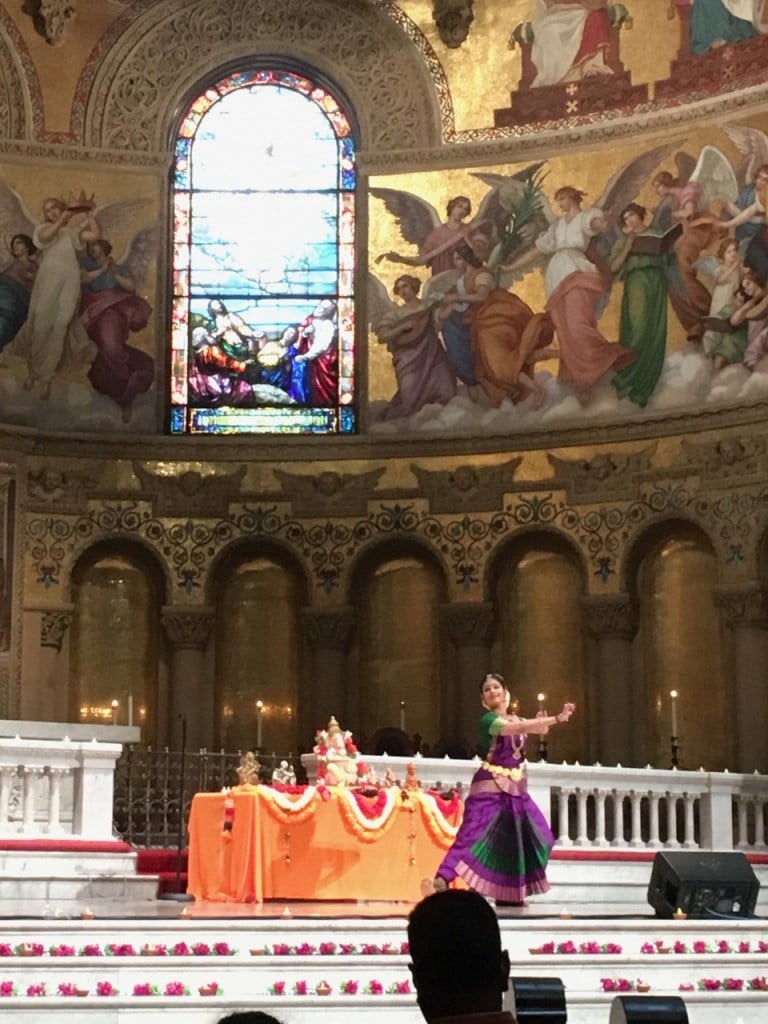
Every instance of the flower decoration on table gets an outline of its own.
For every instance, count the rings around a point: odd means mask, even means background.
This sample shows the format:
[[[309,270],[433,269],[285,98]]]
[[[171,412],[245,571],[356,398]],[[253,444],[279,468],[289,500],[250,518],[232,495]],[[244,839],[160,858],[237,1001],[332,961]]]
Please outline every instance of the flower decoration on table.
[[[58,944],[49,946],[49,955],[53,957],[72,957],[76,955],[76,951],[75,947],[67,944]]]
[[[45,952],[44,946],[40,943],[25,943],[16,944],[15,950],[16,956],[31,957],[43,956]]]
[[[57,991],[58,995],[66,997],[83,997],[89,995],[89,989],[77,985],[76,983],[63,982],[58,985]]]
[[[277,996],[281,996],[285,995],[286,981],[276,981],[270,986],[268,990],[271,995]]]
[[[104,955],[101,947],[99,944],[89,943],[80,948],[79,953],[80,956],[90,956],[99,957]]]
[[[529,948],[529,952],[533,954],[557,955],[573,955],[577,953],[592,955],[617,955],[622,953],[622,946],[614,942],[600,943],[593,941],[584,941],[577,946],[573,941],[568,940],[560,943],[547,942],[538,947]]]
[[[166,945],[162,944],[145,944],[140,951],[141,956],[168,956],[168,951]]]
[[[294,994],[300,996],[305,996],[309,994],[308,985],[305,980],[300,980],[295,983],[293,989]]]
[[[453,843],[460,825],[463,811],[463,806],[458,792],[454,790],[448,794],[436,789],[420,791],[417,798],[424,824],[430,836],[437,845],[446,849]]]
[[[43,981],[43,983],[37,983],[29,985],[26,990],[26,995],[29,997],[47,996],[46,985]]]
[[[132,992],[133,996],[140,997],[151,996],[158,995],[158,989],[156,985],[146,982],[133,984]]]
[[[337,945],[333,942],[322,942],[319,946],[319,951],[320,955],[326,956],[335,954],[337,950]]]
[[[0,957],[9,957],[14,956],[14,949],[10,944],[6,943],[0,943]]]
[[[765,976],[761,976],[750,979],[747,986],[749,990],[756,991],[768,991],[768,980]]]
[[[387,991],[388,994],[397,995],[411,995],[412,991],[410,981],[406,979],[402,981],[397,981],[391,984]]]
[[[128,943],[111,943],[107,945],[106,950],[107,955],[118,956],[136,956],[136,951],[132,944]]]
[[[374,979],[368,982],[364,990],[366,994],[373,995],[382,995],[384,992],[384,985],[379,981]]]
[[[343,943],[340,946],[340,952],[344,955],[353,955],[357,953],[357,947],[355,944]]]
[[[306,942],[304,942],[294,947],[294,954],[300,956],[310,956],[316,954],[316,947]]]
[[[385,787],[372,791],[344,788],[339,791],[339,808],[341,820],[350,832],[361,842],[376,842],[391,829],[397,819],[397,811],[403,804],[403,791],[396,787]]]
[[[9,980],[0,981],[0,997],[12,997],[16,995],[16,988],[14,982]]]
[[[180,981],[170,981],[165,984],[163,992],[164,996],[183,996],[189,994],[189,989]]]
[[[213,981],[198,987],[198,994],[201,996],[214,996],[222,994],[222,989],[218,982]]]
[[[317,730],[313,750],[317,758],[317,780],[328,786],[339,786],[356,785],[359,775],[365,775],[365,766],[358,758],[358,751],[351,732],[343,730],[334,716],[332,716],[326,729]]]
[[[119,995],[119,990],[109,981],[103,980],[96,983],[96,995],[102,997],[106,997]]]
[[[600,984],[602,991],[607,992],[647,991],[650,986],[646,986],[646,983],[637,978],[636,980],[620,977],[618,978],[600,978]]]
[[[346,995],[355,995],[358,993],[359,983],[353,980],[348,980],[341,983],[340,990],[341,994]]]

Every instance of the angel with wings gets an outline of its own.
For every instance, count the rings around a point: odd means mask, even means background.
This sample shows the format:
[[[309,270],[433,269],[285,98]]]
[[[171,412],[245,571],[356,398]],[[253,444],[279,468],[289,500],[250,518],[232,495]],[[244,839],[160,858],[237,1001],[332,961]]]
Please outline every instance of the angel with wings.
[[[768,135],[758,129],[737,125],[727,125],[722,129],[736,145],[743,157],[742,161],[736,172],[740,186],[736,197],[723,196],[727,212],[731,214],[731,219],[723,221],[722,227],[735,229],[735,236],[740,245],[744,264],[753,271],[762,282],[768,281],[768,228],[766,224],[766,211],[768,207]]]
[[[438,335],[434,316],[439,296],[430,300],[428,282],[423,300],[419,297],[421,282],[415,275],[403,274],[394,281],[393,291],[402,304],[392,302],[383,283],[371,273],[369,277],[369,305],[372,327],[380,343],[385,344],[392,357],[398,390],[385,409],[382,419],[389,420],[409,417],[428,404],[447,404],[456,393],[456,376]]]
[[[135,236],[128,251],[120,262],[113,261],[111,242],[102,238],[88,241],[81,259],[82,293],[80,319],[98,351],[87,375],[95,389],[111,398],[120,407],[124,423],[131,420],[133,402],[141,394],[149,390],[154,380],[155,363],[153,357],[128,343],[130,334],[144,329],[148,325],[153,309],[144,298],[137,294],[137,289],[143,281],[143,269],[147,253],[154,248],[153,237],[156,229],[149,228]]]
[[[498,188],[492,187],[482,200],[476,216],[468,221],[472,211],[472,203],[466,195],[454,196],[447,204],[447,220],[442,222],[436,210],[429,202],[414,194],[390,188],[371,188],[371,195],[383,201],[388,211],[395,217],[404,240],[418,247],[418,255],[410,256],[391,251],[377,257],[377,263],[384,259],[411,266],[429,266],[433,275],[454,270],[453,254],[460,244],[470,244],[482,259],[487,258],[491,248],[508,232],[509,210],[505,208]],[[510,176],[497,176],[507,189],[518,190],[535,177],[543,165],[537,162]],[[478,178],[487,182],[487,177],[477,174]]]
[[[49,197],[43,201],[43,219],[37,226],[20,196],[6,184],[0,181],[0,224],[8,233],[28,235],[39,251],[36,255],[38,267],[31,290],[26,320],[7,351],[27,361],[26,391],[39,386],[41,400],[49,397],[54,376],[58,373],[91,366],[98,351],[79,316],[81,303],[81,272],[80,257],[88,244],[120,231],[144,205],[144,200],[127,200],[115,202],[96,208],[94,202],[83,194],[70,203],[59,197]],[[141,273],[153,255],[153,243],[139,232],[132,250],[136,267]]]
[[[704,331],[703,319],[709,315],[712,302],[711,292],[698,277],[697,266],[702,252],[712,246],[723,232],[709,212],[716,198],[726,196],[736,199],[738,188],[733,168],[722,152],[713,145],[705,145],[697,159],[683,152],[676,155],[677,176],[667,170],[659,171],[652,180],[652,187],[662,199],[654,212],[653,227],[665,231],[677,223],[684,229],[673,247],[674,260],[670,267],[670,302],[690,341],[700,342]]]

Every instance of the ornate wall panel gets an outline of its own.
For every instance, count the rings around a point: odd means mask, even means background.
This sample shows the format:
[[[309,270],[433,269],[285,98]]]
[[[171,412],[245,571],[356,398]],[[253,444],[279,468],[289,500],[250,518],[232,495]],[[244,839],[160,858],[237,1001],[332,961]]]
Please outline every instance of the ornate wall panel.
[[[439,142],[440,122],[432,80],[409,35],[427,50],[432,72],[439,77],[439,63],[410,22],[398,11],[395,17],[408,29],[408,35],[387,16],[398,9],[391,3],[349,5],[335,0],[320,0],[309,5],[300,0],[275,4],[265,0],[213,0],[163,1],[136,3],[102,43],[102,58],[98,66],[86,70],[81,89],[89,91],[83,131],[85,145],[139,151],[166,149],[176,108],[186,93],[213,69],[256,57],[287,57],[307,61],[333,77],[347,94],[360,119],[361,144],[384,149],[415,149]]]

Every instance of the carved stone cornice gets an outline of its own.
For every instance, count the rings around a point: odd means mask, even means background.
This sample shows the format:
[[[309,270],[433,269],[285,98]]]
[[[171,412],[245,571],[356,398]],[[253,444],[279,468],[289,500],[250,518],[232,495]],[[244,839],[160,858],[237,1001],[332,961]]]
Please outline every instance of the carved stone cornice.
[[[651,467],[651,459],[656,449],[656,445],[651,445],[638,452],[631,453],[617,452],[599,452],[590,459],[564,459],[548,453],[547,457],[555,472],[555,485],[564,488],[573,501],[611,500],[630,500],[638,495],[641,482],[648,478]]]
[[[142,496],[151,502],[156,514],[163,516],[193,516],[218,519],[226,516],[230,503],[240,499],[241,485],[248,469],[244,464],[234,471],[204,475],[196,471],[187,470],[175,475],[167,475],[150,472],[139,461],[134,461],[133,469],[141,484]]]
[[[212,631],[215,616],[213,608],[187,609],[177,609],[167,606],[162,609],[161,620],[167,639],[175,650],[187,649],[205,650]]]
[[[36,31],[52,46],[58,46],[62,44],[65,30],[69,22],[74,19],[77,13],[77,0],[30,0],[25,7],[25,12],[31,14]]]
[[[457,647],[474,646],[490,646],[495,636],[496,624],[494,606],[489,602],[460,602],[444,605],[442,609],[442,614],[450,641]]]
[[[698,474],[702,484],[708,488],[731,488],[735,484],[763,483],[768,469],[768,445],[764,437],[742,434],[703,441],[690,441],[684,438],[681,442],[682,451],[686,454],[688,462],[685,470]]]
[[[630,640],[635,636],[639,623],[639,606],[636,600],[627,594],[620,594],[595,597],[585,597],[582,601],[582,610],[585,622],[592,633],[598,638],[612,637]]]
[[[433,19],[436,25],[442,42],[448,47],[452,49],[458,48],[468,38],[470,27],[474,19],[474,14],[473,10],[474,0],[433,0]]]
[[[282,491],[291,503],[293,514],[300,517],[345,516],[362,516],[366,514],[368,501],[373,498],[377,482],[385,471],[384,467],[356,474],[325,471],[315,474],[290,473],[279,469],[272,470],[280,482]]]
[[[749,583],[730,585],[717,585],[713,591],[713,600],[716,608],[721,612],[726,623],[731,627],[742,624],[749,624],[763,628],[768,628],[768,593],[762,583],[754,581]]]
[[[313,651],[326,650],[348,651],[351,644],[356,625],[355,611],[347,605],[339,608],[323,610],[312,608],[304,608],[301,612],[301,617],[308,643]]]
[[[65,635],[71,623],[73,612],[72,608],[57,610],[50,610],[42,612],[40,634],[40,646],[44,648],[52,648],[59,652],[61,651]]]
[[[420,494],[428,500],[430,509],[434,514],[453,513],[460,511],[490,511],[503,508],[503,494],[513,488],[514,475],[523,458],[517,457],[494,465],[482,466],[461,465],[453,469],[439,470],[426,469],[412,462],[411,469],[418,482]]]
[[[27,476],[26,504],[31,509],[54,509],[58,514],[76,513],[83,508],[89,495],[94,491],[101,474],[102,464],[98,462],[94,463],[86,469],[76,469],[62,468],[51,462],[31,466]]]

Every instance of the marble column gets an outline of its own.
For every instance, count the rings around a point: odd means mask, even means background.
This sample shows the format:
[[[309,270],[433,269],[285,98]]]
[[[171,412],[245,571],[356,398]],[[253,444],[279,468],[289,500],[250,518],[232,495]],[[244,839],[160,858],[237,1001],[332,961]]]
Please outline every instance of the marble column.
[[[46,716],[55,721],[65,722],[70,720],[77,721],[77,713],[71,715],[69,704],[69,652],[68,635],[71,624],[74,606],[69,605],[54,609],[45,610],[41,613],[40,628],[39,676],[41,694],[48,709]]]
[[[592,753],[595,759],[606,765],[630,765],[637,761],[640,737],[635,727],[632,694],[632,642],[637,631],[639,620],[639,609],[636,601],[627,594],[584,597],[582,607],[586,624],[595,639],[596,648],[595,681],[592,695],[593,717],[590,726],[598,741]]]
[[[205,654],[214,622],[214,610],[209,607],[181,609],[165,606],[161,613],[161,621],[171,649],[168,717],[169,727],[167,741],[172,750],[180,750],[182,717],[186,717],[187,725],[186,745],[188,750],[195,751],[203,747],[212,748],[214,743],[215,723],[215,698],[213,685],[205,677]]]
[[[454,678],[454,693],[444,695],[445,720],[442,724],[445,732],[463,737],[471,747],[475,745],[481,706],[480,689],[484,676],[494,668],[490,663],[492,645],[495,633],[495,619],[494,606],[489,602],[459,602],[443,606],[443,616],[448,638],[456,650],[456,672]]]
[[[314,735],[315,729],[326,725],[332,714],[345,727],[359,720],[356,696],[350,692],[347,683],[349,675],[348,656],[356,625],[355,611],[347,605],[338,608],[328,609],[304,608],[301,612],[304,633],[307,638],[312,658],[309,692],[300,694],[299,736]]]
[[[727,702],[726,722],[722,726],[733,729],[733,770],[744,772],[768,772],[768,747],[765,742],[768,731],[768,640],[765,633],[768,622],[768,596],[762,584],[757,581],[734,585],[719,585],[714,588],[713,600],[730,630],[732,638],[731,660],[726,670]]]

